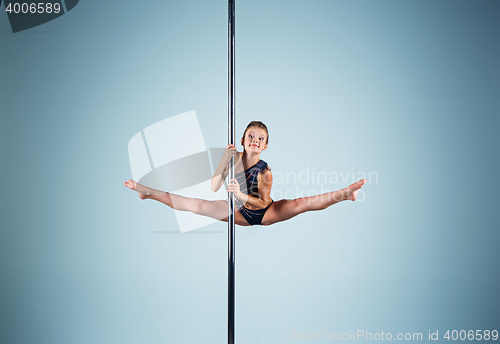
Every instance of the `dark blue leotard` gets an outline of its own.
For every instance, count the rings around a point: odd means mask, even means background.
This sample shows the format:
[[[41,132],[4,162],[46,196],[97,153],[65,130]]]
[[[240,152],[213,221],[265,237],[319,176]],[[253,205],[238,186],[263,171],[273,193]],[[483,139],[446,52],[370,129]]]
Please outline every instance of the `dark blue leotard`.
[[[258,175],[266,170],[271,170],[265,161],[259,160],[256,164],[242,172],[236,173],[235,177],[240,185],[241,191],[248,195],[252,195],[259,196],[258,183]],[[261,221],[265,213],[272,203],[264,209],[253,210],[246,208],[242,202],[236,199],[236,206],[240,211],[243,216],[250,225],[262,225]]]

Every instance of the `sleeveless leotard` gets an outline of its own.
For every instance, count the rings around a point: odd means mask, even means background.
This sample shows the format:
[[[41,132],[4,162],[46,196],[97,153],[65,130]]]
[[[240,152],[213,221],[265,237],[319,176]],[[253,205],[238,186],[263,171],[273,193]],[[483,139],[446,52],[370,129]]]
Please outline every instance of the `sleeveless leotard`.
[[[242,192],[248,195],[252,195],[259,196],[258,183],[258,175],[263,172],[267,170],[271,170],[267,163],[263,160],[259,160],[256,164],[242,172],[234,174],[240,185],[240,188]],[[265,208],[261,209],[253,210],[246,208],[242,202],[236,199],[235,204],[240,211],[243,216],[250,225],[262,225],[261,221],[265,213],[271,204]]]

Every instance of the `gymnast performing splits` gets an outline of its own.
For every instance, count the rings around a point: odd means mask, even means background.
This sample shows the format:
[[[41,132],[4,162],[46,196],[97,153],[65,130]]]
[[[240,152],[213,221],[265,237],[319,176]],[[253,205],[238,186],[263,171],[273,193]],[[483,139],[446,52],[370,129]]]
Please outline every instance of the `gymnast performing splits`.
[[[261,121],[253,121],[248,124],[241,140],[243,152],[237,152],[234,145],[228,145],[211,182],[211,188],[215,192],[221,188],[228,174],[230,158],[235,156],[235,179],[231,180],[227,187],[227,191],[235,194],[235,223],[242,226],[257,225],[268,225],[287,220],[299,214],[309,211],[323,210],[336,203],[347,200],[355,201],[361,187],[366,183],[366,179],[362,179],[343,189],[314,196],[273,201],[270,196],[272,184],[272,173],[267,163],[260,159],[260,154],[267,149],[269,135],[267,127]],[[194,198],[190,198],[146,187],[132,180],[124,183],[127,187],[138,192],[141,199],[152,199],[165,204],[174,209],[182,211],[188,211],[228,222],[228,200],[222,200],[212,201]]]

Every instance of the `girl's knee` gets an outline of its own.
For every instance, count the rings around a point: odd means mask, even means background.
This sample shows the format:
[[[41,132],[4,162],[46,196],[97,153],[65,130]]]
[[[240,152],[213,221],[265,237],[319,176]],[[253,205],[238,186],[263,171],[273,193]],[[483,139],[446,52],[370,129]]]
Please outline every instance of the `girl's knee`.
[[[206,211],[207,205],[205,200],[199,199],[192,199],[191,206],[189,210],[194,213],[197,214],[202,214]]]
[[[308,201],[308,199],[303,197],[304,198],[299,198],[294,200],[295,202],[295,206],[298,213],[302,213],[307,211],[309,206]]]

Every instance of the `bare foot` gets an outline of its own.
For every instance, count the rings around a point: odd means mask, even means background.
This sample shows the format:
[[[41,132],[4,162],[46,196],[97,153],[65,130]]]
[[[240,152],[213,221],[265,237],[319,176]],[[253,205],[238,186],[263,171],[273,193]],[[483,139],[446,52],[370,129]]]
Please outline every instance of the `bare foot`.
[[[346,200],[348,200],[355,201],[361,188],[367,181],[366,179],[362,179],[357,182],[350,185],[345,189],[347,192],[347,196]]]
[[[137,190],[137,187],[138,183],[133,180],[129,180],[125,182],[124,181],[124,185],[132,190],[133,190],[138,192],[139,197],[143,200],[147,198],[146,196],[140,193]]]

